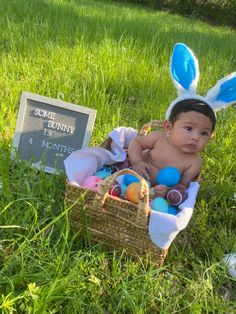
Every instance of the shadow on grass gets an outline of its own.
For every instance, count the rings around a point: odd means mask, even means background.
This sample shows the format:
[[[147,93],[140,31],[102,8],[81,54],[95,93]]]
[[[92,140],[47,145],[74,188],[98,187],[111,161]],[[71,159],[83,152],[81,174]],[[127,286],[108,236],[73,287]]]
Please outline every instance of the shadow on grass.
[[[137,6],[119,3],[115,3],[111,1],[94,1],[90,0],[77,2],[73,1],[58,4],[44,0],[39,1],[35,0],[29,1],[23,0],[21,1],[3,1],[0,6],[2,12],[4,12],[0,19],[0,25],[7,26],[7,30],[0,39],[0,51],[8,53],[14,46],[19,54],[24,53],[24,49],[30,49],[34,50],[35,45],[44,46],[48,44],[52,44],[61,46],[72,47],[82,41],[88,44],[98,43],[108,38],[120,43],[124,39],[134,40],[140,42],[140,46],[147,44],[150,45],[150,41],[154,42],[155,48],[158,50],[172,49],[174,43],[179,41],[190,42],[197,42],[204,52],[208,52],[209,46],[222,47],[225,39],[229,45],[230,37],[224,38],[222,33],[219,32],[209,35],[209,30],[205,24],[204,29],[199,30],[199,25],[197,20],[182,17],[161,12],[154,11],[150,9],[141,9]],[[233,45],[235,35],[232,34],[232,50],[235,49]],[[185,23],[189,25],[185,29]]]

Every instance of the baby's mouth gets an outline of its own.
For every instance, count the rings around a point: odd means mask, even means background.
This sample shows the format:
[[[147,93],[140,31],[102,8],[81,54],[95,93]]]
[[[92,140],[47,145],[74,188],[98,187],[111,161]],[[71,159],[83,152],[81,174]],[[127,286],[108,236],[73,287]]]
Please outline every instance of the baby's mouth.
[[[192,150],[195,150],[196,149],[196,145],[194,144],[187,144],[186,147]]]

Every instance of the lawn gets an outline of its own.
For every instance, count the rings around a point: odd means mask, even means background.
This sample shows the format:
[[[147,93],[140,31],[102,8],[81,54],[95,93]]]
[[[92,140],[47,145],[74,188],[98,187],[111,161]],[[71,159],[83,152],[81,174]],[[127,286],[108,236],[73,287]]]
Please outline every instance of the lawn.
[[[235,205],[236,161],[236,139],[235,106],[220,112],[214,138],[202,155],[204,164],[201,185],[194,215],[188,226],[171,245],[163,268],[147,267],[145,260],[133,261],[128,256],[105,251],[102,246],[85,243],[79,234],[72,233],[68,220],[68,209],[63,202],[65,179],[64,175],[56,176],[37,172],[24,163],[13,167],[14,161],[10,161],[10,152],[15,129],[21,92],[26,91],[86,106],[97,110],[97,116],[90,146],[98,145],[113,128],[124,125],[138,129],[153,118],[163,120],[168,105],[176,96],[169,72],[169,59],[175,42],[183,42],[193,49],[199,60],[200,72],[199,92],[202,96],[222,77],[236,70],[236,32],[229,28],[212,26],[195,19],[147,9],[117,1],[75,0],[2,0],[0,4],[0,169],[2,184],[0,203],[0,307],[2,313],[161,313],[236,313],[236,281],[230,277],[221,261],[225,253],[236,252],[236,209]]]

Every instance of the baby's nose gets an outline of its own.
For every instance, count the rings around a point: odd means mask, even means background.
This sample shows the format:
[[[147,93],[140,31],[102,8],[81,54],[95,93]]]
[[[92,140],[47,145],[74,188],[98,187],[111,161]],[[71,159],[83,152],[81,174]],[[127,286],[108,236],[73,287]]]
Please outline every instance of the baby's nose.
[[[197,132],[193,132],[191,138],[196,141],[199,139],[199,133]]]

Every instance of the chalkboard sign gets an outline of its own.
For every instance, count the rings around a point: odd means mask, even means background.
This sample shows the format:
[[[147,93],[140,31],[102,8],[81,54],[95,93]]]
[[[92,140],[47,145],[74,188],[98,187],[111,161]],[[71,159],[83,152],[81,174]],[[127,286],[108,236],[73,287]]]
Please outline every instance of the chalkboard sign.
[[[64,171],[64,159],[73,152],[77,150],[88,146],[94,125],[96,114],[96,110],[62,101],[58,99],[54,99],[30,93],[23,92],[21,99],[15,135],[13,143],[14,151],[18,151],[20,159],[29,161],[38,168],[50,173],[55,173],[59,170]]]

